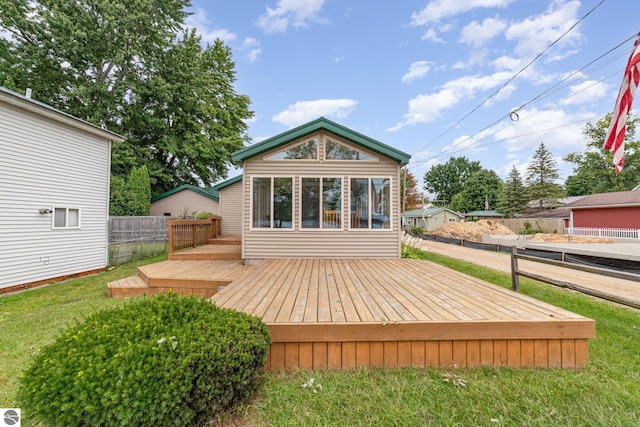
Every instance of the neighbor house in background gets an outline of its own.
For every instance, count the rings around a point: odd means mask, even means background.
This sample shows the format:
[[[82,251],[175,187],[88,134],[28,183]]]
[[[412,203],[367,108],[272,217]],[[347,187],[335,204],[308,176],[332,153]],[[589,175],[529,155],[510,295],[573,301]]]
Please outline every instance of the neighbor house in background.
[[[206,212],[217,215],[219,211],[218,207],[219,203],[218,191],[210,187],[206,188],[198,187],[193,185],[185,184],[151,198],[150,215],[155,216],[180,217],[188,217],[202,212]]]
[[[468,212],[464,214],[466,221],[477,221],[481,219],[499,219],[504,218],[505,215],[494,210],[479,210]]]
[[[321,118],[236,152],[232,156],[233,161],[243,163],[242,191],[242,256],[246,262],[268,258],[297,257],[348,258],[369,258],[400,257],[401,240],[399,179],[401,167],[409,161],[409,155],[324,118]]]
[[[238,175],[215,185],[213,189],[219,193],[219,215],[223,218],[221,222],[221,236],[242,236],[242,230],[243,207],[244,201],[242,195],[242,175]]]
[[[0,292],[32,286],[60,279],[102,270],[108,265],[108,228],[110,153],[112,141],[123,142],[124,138],[34,100],[0,87],[0,249]]]
[[[464,215],[446,208],[433,206],[428,208],[411,210],[402,213],[402,224],[404,228],[419,227],[426,231],[432,231],[447,222],[459,222],[464,221]]]
[[[570,212],[569,228],[623,228],[640,229],[640,191],[630,191],[614,192],[594,194],[583,197],[576,201],[565,206]]]

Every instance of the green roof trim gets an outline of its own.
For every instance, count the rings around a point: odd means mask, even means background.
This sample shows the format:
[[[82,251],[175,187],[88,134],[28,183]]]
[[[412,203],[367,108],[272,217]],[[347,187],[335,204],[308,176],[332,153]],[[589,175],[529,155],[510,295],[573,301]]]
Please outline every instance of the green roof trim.
[[[332,133],[362,147],[394,160],[401,164],[407,164],[412,156],[364,135],[338,124],[323,117],[320,118],[265,140],[259,143],[244,148],[233,153],[231,158],[235,162],[241,162],[265,153],[287,144],[312,133],[322,130]]]
[[[478,211],[474,211],[463,214],[467,217],[504,217],[505,215],[498,212],[494,210],[476,210]]]
[[[238,182],[242,180],[243,176],[242,174],[239,175],[234,177],[226,180],[217,184],[212,187],[214,190],[219,192],[222,189]]]
[[[449,212],[459,217],[464,217],[464,215],[460,213],[444,207],[431,207],[424,210],[424,217],[430,217],[434,215],[443,211]],[[406,211],[401,214],[401,216],[407,218],[418,217],[422,217],[422,209],[415,209]]]
[[[188,184],[184,184],[176,188],[160,194],[155,196],[151,198],[151,202],[157,201],[172,195],[184,190],[190,190],[209,198],[215,201],[219,201],[219,195],[218,191],[211,187],[204,188]]]

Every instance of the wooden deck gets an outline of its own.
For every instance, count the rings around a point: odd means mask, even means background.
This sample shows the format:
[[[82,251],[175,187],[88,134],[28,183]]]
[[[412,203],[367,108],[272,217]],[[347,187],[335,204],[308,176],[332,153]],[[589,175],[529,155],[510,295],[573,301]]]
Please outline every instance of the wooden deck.
[[[402,259],[371,260],[357,259],[274,259],[263,261],[253,269],[246,270],[210,300],[218,305],[261,317],[270,331],[273,339],[266,367],[272,370],[305,368],[314,369],[351,369],[361,367],[429,366],[444,367],[453,363],[460,367],[491,366],[571,368],[588,364],[588,339],[595,337],[595,321],[426,261]]]

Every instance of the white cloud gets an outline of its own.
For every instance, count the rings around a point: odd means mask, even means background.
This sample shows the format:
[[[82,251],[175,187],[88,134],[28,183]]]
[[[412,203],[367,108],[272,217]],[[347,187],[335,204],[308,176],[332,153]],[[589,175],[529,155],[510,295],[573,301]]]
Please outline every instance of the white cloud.
[[[461,34],[461,41],[474,47],[477,48],[484,46],[489,41],[496,36],[501,33],[506,29],[507,25],[505,21],[497,18],[487,18],[481,24],[474,20],[463,28]]]
[[[580,7],[580,2],[576,0],[565,2],[553,1],[545,12],[541,14],[529,17],[522,21],[509,26],[505,33],[507,39],[516,41],[515,53],[522,57],[531,56],[541,52],[557,39],[573,25],[578,19],[577,15]],[[556,45],[557,47],[569,45],[582,37],[578,27],[576,27],[570,32]]]
[[[478,92],[494,88],[501,84],[510,77],[510,73],[499,72],[492,75],[478,77],[476,76],[468,76],[447,82],[439,91],[429,94],[421,94],[409,101],[409,112],[404,115],[404,120],[400,122],[391,128],[387,129],[389,131],[396,131],[407,125],[419,123],[427,123],[432,122],[441,116],[442,111],[452,107],[472,97]]]
[[[239,50],[246,52],[245,57],[250,64],[256,61],[261,53],[262,53],[261,44],[256,38],[246,37],[243,42]]]
[[[421,78],[425,76],[431,69],[431,63],[426,61],[416,61],[411,64],[409,69],[407,73],[402,77],[402,83],[408,83]]]
[[[213,44],[217,38],[226,43],[233,41],[237,38],[237,35],[229,30],[225,29],[216,29],[210,30],[209,28],[211,24],[204,10],[200,9],[196,9],[194,13],[187,18],[186,23],[187,28],[195,28],[204,42]]]
[[[319,13],[324,3],[324,0],[279,0],[277,6],[274,8],[267,7],[266,12],[258,18],[256,25],[267,33],[285,32],[291,24],[294,27],[306,27],[308,22],[327,23],[326,19],[319,16]]]
[[[607,96],[609,88],[607,85],[601,82],[592,80],[588,80],[581,83],[571,86],[569,90],[570,92],[566,98],[560,101],[560,105],[578,105],[591,104]]]
[[[273,121],[285,124],[291,128],[315,119],[321,116],[325,116],[340,119],[345,119],[356,107],[357,101],[349,99],[320,99],[309,101],[299,101],[294,104],[289,105],[287,109],[271,117]]]
[[[434,42],[443,43],[444,43],[444,40],[438,37],[436,32],[434,28],[428,28],[421,38],[424,40],[429,40]]]
[[[421,26],[440,21],[441,19],[450,17],[478,8],[503,8],[509,5],[514,0],[467,0],[463,1],[439,0],[431,0],[423,10],[413,13],[411,19],[411,25],[416,26]]]

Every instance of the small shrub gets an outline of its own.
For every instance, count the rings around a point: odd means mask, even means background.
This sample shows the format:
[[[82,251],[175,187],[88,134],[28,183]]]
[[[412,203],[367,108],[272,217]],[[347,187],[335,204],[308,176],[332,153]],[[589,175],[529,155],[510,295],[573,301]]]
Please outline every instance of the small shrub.
[[[200,212],[198,212],[195,216],[195,218],[200,220],[207,219],[208,219],[211,214],[210,212],[202,211]]]
[[[412,226],[410,229],[410,234],[415,235],[419,235],[424,233],[424,231],[422,227],[416,226]]]
[[[529,222],[525,222],[522,229],[520,230],[518,234],[527,235],[529,235],[541,233],[541,229],[534,229],[530,223]]]
[[[270,341],[269,331],[259,318],[217,307],[207,301],[194,297],[179,297],[173,294],[164,294],[131,302],[120,308],[97,312],[66,331],[53,343],[42,350],[22,376],[18,397],[24,412],[48,425],[127,426],[181,426],[204,425],[216,415],[249,398],[261,384],[261,375]]]

